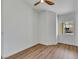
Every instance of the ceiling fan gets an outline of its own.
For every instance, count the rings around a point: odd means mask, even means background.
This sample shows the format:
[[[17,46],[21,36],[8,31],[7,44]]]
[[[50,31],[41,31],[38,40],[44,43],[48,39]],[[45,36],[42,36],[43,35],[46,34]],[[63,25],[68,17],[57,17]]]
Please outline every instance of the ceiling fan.
[[[38,5],[40,3],[44,3],[44,2],[49,5],[54,5],[54,2],[51,0],[40,0],[34,4],[34,6]]]

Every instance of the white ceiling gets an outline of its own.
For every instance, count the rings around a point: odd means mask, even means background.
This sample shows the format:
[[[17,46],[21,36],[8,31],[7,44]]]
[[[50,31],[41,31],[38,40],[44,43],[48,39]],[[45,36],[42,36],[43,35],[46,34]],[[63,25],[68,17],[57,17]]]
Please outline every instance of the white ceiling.
[[[53,0],[55,1],[55,5],[48,5],[45,3],[40,3],[39,5],[35,6],[34,7],[35,0],[27,0],[28,5],[29,4],[36,9],[43,10],[49,10],[57,13],[58,14],[62,14],[72,12],[77,11],[77,5],[78,1],[77,3],[78,0]]]

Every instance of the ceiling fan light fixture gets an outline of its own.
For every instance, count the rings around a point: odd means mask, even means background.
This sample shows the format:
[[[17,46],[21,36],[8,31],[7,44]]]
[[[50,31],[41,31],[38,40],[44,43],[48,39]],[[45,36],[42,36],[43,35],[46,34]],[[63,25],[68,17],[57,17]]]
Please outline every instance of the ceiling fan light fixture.
[[[41,3],[44,3],[44,0],[41,0]]]
[[[33,5],[35,6],[41,3],[45,3],[44,2],[49,5],[54,5],[55,4],[53,0],[37,0],[37,2]]]

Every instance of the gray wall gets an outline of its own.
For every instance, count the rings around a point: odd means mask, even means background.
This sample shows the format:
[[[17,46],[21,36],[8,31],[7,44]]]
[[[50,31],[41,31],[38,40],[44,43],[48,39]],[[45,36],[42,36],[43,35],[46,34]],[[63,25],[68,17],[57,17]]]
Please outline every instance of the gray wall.
[[[54,44],[58,43],[56,41],[56,13],[54,12],[42,10],[40,12],[39,27],[39,37],[40,43],[48,45]]]
[[[37,32],[37,28],[36,30],[37,26],[37,19],[38,21],[37,17],[38,19],[37,15],[38,15],[36,11],[36,10],[33,9],[30,5],[25,2],[25,0],[2,0],[2,56],[5,57],[11,55],[20,51],[27,48],[32,46],[38,43],[37,37],[38,39]]]
[[[58,38],[58,42],[65,43],[66,44],[77,45],[78,43],[78,33],[77,28],[78,30],[78,24],[77,26],[78,22],[76,21],[78,21],[77,17],[77,13],[76,12],[72,12],[70,13],[69,13],[61,15],[58,16],[58,22],[59,32],[58,30],[59,33]],[[75,28],[74,35],[65,35],[61,33],[60,28],[61,30],[61,25],[62,21],[73,21],[75,26]]]

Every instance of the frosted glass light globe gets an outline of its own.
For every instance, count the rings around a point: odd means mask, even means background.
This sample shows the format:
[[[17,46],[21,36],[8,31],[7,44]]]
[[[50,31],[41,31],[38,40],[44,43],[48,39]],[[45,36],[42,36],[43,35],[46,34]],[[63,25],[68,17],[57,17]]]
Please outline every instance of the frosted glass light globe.
[[[41,0],[41,3],[45,2],[43,1],[45,0]]]

